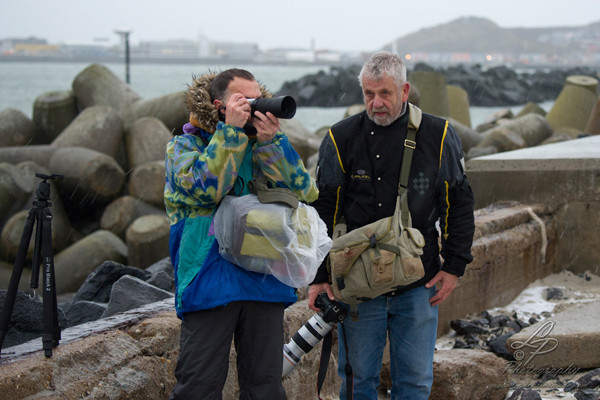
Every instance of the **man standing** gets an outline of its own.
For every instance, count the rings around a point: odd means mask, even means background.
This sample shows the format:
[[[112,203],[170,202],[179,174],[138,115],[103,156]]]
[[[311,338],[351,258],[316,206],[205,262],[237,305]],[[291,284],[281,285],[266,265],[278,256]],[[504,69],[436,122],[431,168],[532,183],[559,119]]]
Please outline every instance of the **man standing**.
[[[239,196],[251,193],[248,184],[258,176],[263,176],[271,187],[286,187],[292,190],[299,200],[309,203],[318,197],[315,183],[306,170],[302,161],[280,129],[279,120],[271,113],[252,112],[249,100],[270,95],[247,70],[229,69],[218,74],[210,73],[195,79],[186,92],[186,103],[190,112],[190,122],[184,125],[182,134],[176,136],[167,144],[166,163],[165,207],[171,224],[170,241],[170,256],[175,269],[176,289],[175,303],[177,314],[182,320],[179,358],[175,372],[177,382],[170,399],[221,399],[228,371],[231,342],[233,338],[237,356],[237,371],[241,400],[264,399],[284,400],[286,396],[282,383],[283,314],[285,306],[297,301],[295,290],[277,280],[274,276],[248,271],[225,260],[220,254],[213,230],[214,211],[226,194]]]
[[[392,399],[426,400],[429,396],[433,379],[433,359],[437,330],[438,305],[447,299],[456,286],[458,277],[463,275],[467,264],[472,261],[471,248],[474,230],[473,195],[464,172],[460,139],[448,122],[440,118],[423,113],[416,139],[408,185],[408,205],[412,219],[412,226],[420,230],[426,242],[421,258],[426,276],[414,283],[358,304],[358,321],[347,317],[339,336],[339,373],[342,379],[340,399],[376,399],[384,346],[389,336],[392,382]],[[396,54],[381,52],[372,56],[364,65],[359,76],[366,110],[333,125],[320,146],[317,172],[318,200],[312,204],[326,223],[330,233],[343,216],[350,231],[394,214],[404,145],[409,118],[408,96],[410,86],[406,79],[406,66]],[[326,259],[309,290],[309,306],[315,311],[314,300],[319,293],[325,291],[333,299]],[[344,371],[347,356],[353,371],[353,377],[347,377]],[[353,379],[353,393],[347,393],[347,379]]]

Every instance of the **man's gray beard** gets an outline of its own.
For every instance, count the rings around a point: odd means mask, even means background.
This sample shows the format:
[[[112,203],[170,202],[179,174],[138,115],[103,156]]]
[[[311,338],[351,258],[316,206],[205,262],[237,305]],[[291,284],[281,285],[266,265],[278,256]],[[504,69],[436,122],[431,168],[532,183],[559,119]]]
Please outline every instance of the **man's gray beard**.
[[[407,104],[407,102],[404,102],[398,114],[394,116],[395,115],[389,115],[383,118],[379,118],[369,114],[369,112],[367,112],[368,118],[372,121],[377,125],[383,127],[389,126],[390,125],[403,115],[406,110]],[[376,120],[378,119],[384,119],[381,123]]]

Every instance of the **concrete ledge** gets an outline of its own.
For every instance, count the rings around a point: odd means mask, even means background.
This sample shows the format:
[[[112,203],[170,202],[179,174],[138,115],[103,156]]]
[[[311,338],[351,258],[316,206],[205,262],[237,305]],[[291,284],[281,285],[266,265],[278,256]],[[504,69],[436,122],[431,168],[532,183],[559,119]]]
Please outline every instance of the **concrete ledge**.
[[[475,158],[467,161],[466,172],[474,192],[477,209],[497,202],[506,200],[530,203],[558,204],[573,199],[586,200],[597,200],[600,193],[600,185],[598,185],[598,174],[600,167],[600,136],[589,137]]]
[[[508,304],[533,281],[557,271],[554,258],[556,235],[551,216],[543,214],[542,206],[536,205],[531,206],[513,203],[504,203],[477,210],[475,219],[476,231],[472,252],[475,260],[468,265],[464,276],[459,279],[457,287],[448,300],[439,306],[438,336],[442,336],[450,330],[450,321],[462,318],[466,315],[479,312]],[[544,223],[544,229],[532,215],[528,209]]]
[[[552,318],[530,326],[509,338],[507,342],[507,347],[513,354],[516,361],[513,367],[524,371],[531,370],[571,369],[594,368],[600,367],[600,323],[600,300],[569,309],[557,314]]]

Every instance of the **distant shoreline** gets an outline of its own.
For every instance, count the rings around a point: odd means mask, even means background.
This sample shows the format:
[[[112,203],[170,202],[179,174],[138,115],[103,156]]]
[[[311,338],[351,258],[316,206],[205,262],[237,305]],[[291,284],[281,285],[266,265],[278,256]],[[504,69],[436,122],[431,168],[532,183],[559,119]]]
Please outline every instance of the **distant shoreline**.
[[[270,65],[293,66],[314,66],[347,67],[353,65],[360,64],[356,61],[348,61],[330,62],[322,61],[314,62],[274,59],[238,58],[234,59],[214,58],[165,57],[146,57],[132,56],[130,59],[130,65],[141,64],[198,64],[221,65]],[[0,55],[0,62],[28,62],[79,63],[83,62],[88,63],[125,63],[124,56],[117,56],[113,57],[107,56],[98,57],[88,56],[66,57],[68,56],[40,56]],[[538,70],[567,69],[578,67],[600,68],[600,63],[595,64],[577,63],[552,63],[534,64],[514,63],[509,65],[501,64],[497,64],[485,66],[491,68],[502,66],[512,69],[519,70]],[[448,63],[447,65],[437,63],[437,67],[456,65],[474,65],[479,63]],[[407,62],[407,68],[410,69],[415,65]]]
[[[278,59],[262,59],[240,58],[236,59],[208,58],[170,57],[130,57],[130,64],[207,64],[216,65],[245,64],[272,65],[309,66],[313,65],[320,66],[348,66],[357,63],[353,62],[314,62],[294,61]],[[30,56],[0,55],[0,62],[70,62],[109,63],[125,63],[124,57],[114,56],[116,57],[94,57],[90,56],[84,57]]]

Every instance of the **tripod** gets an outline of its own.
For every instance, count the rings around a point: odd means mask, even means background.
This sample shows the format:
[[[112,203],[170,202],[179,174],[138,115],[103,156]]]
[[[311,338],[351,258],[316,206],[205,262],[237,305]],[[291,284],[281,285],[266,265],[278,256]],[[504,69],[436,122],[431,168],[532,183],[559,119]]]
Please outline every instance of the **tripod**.
[[[2,316],[0,320],[0,350],[2,347],[11,317],[20,280],[33,231],[34,224],[36,224],[35,241],[32,263],[31,283],[30,287],[35,291],[38,287],[39,272],[40,264],[43,264],[43,331],[42,340],[45,357],[52,357],[52,348],[59,344],[60,336],[60,328],[58,321],[57,301],[52,248],[51,220],[52,220],[50,196],[50,185],[46,180],[59,180],[64,176],[55,174],[47,175],[36,173],[36,177],[42,179],[36,191],[36,200],[27,215],[8,289],[6,294]]]

